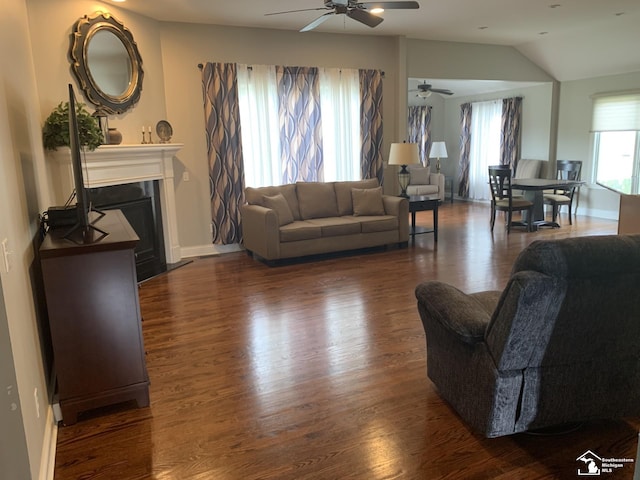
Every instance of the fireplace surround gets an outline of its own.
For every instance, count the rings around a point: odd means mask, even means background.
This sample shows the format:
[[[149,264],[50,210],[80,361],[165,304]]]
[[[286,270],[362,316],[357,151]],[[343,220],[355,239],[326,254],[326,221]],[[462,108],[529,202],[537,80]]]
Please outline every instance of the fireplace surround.
[[[166,263],[170,264],[179,263],[181,256],[178,234],[174,184],[173,158],[184,144],[142,144],[140,145],[103,145],[92,151],[84,151],[83,159],[85,187],[92,189],[150,181],[157,181],[157,194],[161,211],[162,239],[164,246]],[[59,169],[60,189],[58,197],[63,198],[73,192],[73,178],[70,153],[68,149],[58,149],[53,156]]]

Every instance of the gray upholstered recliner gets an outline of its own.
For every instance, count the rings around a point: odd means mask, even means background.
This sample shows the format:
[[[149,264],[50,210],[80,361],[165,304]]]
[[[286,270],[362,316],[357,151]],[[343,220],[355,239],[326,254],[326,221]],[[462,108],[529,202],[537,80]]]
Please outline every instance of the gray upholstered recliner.
[[[418,307],[426,335],[428,375],[440,393],[472,428],[490,438],[572,422],[591,420],[640,416],[640,235],[618,236],[611,235],[534,242],[521,253],[514,263],[511,276],[504,291],[466,294],[452,286],[436,281],[425,282],[416,287]]]

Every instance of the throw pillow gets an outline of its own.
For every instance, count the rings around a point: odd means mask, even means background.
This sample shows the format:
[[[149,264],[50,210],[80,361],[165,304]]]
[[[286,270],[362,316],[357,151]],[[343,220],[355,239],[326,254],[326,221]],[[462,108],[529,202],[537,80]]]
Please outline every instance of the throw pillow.
[[[421,166],[409,166],[410,178],[409,185],[430,185],[430,168]]]
[[[278,218],[279,224],[281,226],[289,224],[293,222],[294,218],[290,208],[284,196],[280,193],[273,196],[263,196],[264,207],[275,210]]]
[[[338,210],[335,191],[333,183],[313,182],[296,182],[296,188],[301,217],[303,220],[317,218],[335,217],[338,216]]]
[[[362,189],[352,189],[352,196],[354,216],[368,216],[385,215],[385,211],[382,196],[382,187],[376,187],[378,188]]]

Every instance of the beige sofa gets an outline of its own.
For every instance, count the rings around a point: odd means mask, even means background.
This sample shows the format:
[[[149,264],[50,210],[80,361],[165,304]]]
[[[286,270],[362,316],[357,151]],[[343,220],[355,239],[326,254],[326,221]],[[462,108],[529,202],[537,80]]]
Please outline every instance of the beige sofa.
[[[410,180],[407,189],[407,194],[411,196],[418,195],[437,195],[441,202],[445,200],[445,175],[438,173],[431,173],[430,167],[425,167],[421,165],[410,165],[407,167],[410,174]]]
[[[377,179],[347,182],[301,182],[287,185],[245,189],[246,204],[241,207],[244,247],[256,257],[268,263],[278,260],[333,252],[396,244],[400,246],[406,246],[409,238],[408,213],[408,202],[405,198],[383,195]]]

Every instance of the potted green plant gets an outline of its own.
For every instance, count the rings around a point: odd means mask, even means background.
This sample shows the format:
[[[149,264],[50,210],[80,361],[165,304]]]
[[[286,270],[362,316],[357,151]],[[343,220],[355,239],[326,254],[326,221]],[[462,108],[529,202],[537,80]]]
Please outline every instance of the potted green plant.
[[[64,146],[69,146],[70,142],[69,137],[69,102],[61,102],[52,112],[46,120],[43,127],[43,143],[46,150],[55,150],[59,147]],[[91,115],[85,108],[85,104],[79,103],[76,106],[80,144],[92,151],[105,142],[104,138],[97,118]]]

